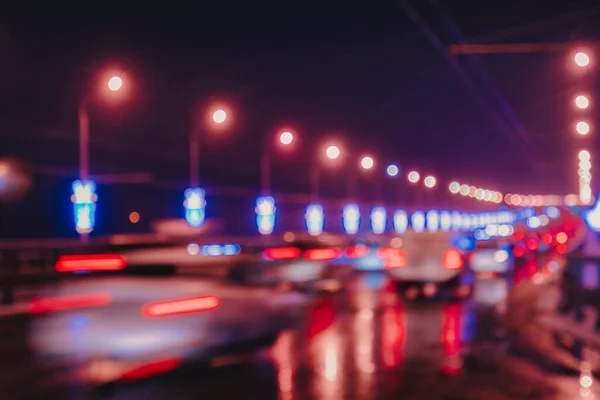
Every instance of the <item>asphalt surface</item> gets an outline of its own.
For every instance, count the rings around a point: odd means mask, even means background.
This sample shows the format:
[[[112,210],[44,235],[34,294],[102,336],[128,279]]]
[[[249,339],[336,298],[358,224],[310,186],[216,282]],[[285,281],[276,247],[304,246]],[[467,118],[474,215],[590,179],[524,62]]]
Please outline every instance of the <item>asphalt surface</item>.
[[[0,317],[0,398],[4,400],[23,399],[199,399],[320,399],[326,400],[347,399],[383,400],[412,399],[480,399],[485,400],[508,399],[580,399],[579,375],[546,367],[543,360],[528,354],[527,349],[516,336],[504,328],[496,309],[513,284],[502,279],[479,281],[472,299],[457,303],[439,302],[403,304],[382,274],[359,275],[345,293],[317,298],[301,328],[283,333],[275,345],[248,358],[214,368],[191,366],[167,375],[133,383],[94,390],[67,382],[68,367],[42,368],[33,359],[26,345],[27,316]]]

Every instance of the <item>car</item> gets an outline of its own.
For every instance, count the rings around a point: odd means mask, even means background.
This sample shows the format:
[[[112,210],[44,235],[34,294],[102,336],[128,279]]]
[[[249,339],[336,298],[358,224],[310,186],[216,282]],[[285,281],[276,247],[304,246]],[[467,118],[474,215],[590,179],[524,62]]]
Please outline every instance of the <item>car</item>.
[[[414,300],[418,298],[437,298],[441,297],[454,298],[461,298],[470,296],[473,292],[475,277],[469,265],[468,255],[474,246],[474,239],[466,235],[448,232],[421,232],[409,231],[402,235],[402,247],[380,248],[388,274],[395,279],[397,288],[401,296],[409,300]]]
[[[189,361],[209,362],[219,357],[269,346],[283,330],[293,327],[301,318],[308,304],[307,297],[299,293],[278,291],[266,286],[243,286],[212,277],[196,276],[188,267],[182,271],[172,266],[156,266],[128,265],[124,257],[116,253],[61,256],[56,263],[56,270],[66,276],[62,280],[43,289],[39,297],[32,301],[30,309],[32,320],[29,336],[31,347],[41,361],[67,361],[77,364],[78,379],[94,384],[142,378],[146,376],[169,371]]]
[[[328,292],[337,292],[343,290],[346,282],[352,277],[353,270],[350,264],[339,261],[343,253],[342,248],[332,244],[324,243],[318,239],[310,240],[306,239],[276,243],[271,242],[270,246],[260,246],[255,249],[258,261],[248,259],[239,261],[230,269],[229,276],[230,280],[239,284],[251,285],[260,284],[270,285],[281,290],[299,290],[317,293]]]
[[[403,242],[400,237],[389,237],[377,235],[368,235],[350,242],[347,246],[340,261],[350,263],[356,270],[366,272],[382,272],[386,271],[386,265],[387,255],[395,250],[386,250],[390,249],[402,247]]]

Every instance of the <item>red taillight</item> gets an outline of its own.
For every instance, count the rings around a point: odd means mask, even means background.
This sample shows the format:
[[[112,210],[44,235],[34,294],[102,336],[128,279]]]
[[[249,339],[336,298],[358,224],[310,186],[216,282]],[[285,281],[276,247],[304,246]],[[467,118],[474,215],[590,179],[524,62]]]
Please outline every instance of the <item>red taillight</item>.
[[[546,245],[550,246],[552,244],[553,238],[551,234],[549,233],[544,233],[541,237],[542,242]]]
[[[359,245],[355,246],[351,246],[345,249],[345,256],[349,258],[359,258],[364,257],[368,255],[370,251],[369,247],[368,247],[364,245]]]
[[[405,249],[399,248],[379,248],[377,251],[377,256],[384,260],[384,267],[387,269],[404,268],[407,264],[407,254]]]
[[[514,257],[519,258],[524,256],[525,254],[525,250],[523,247],[519,246],[515,246],[512,251],[514,256]]]
[[[93,254],[91,255],[71,255],[61,256],[56,263],[56,270],[59,272],[95,271],[115,271],[124,269],[126,266],[126,261],[121,255],[115,254]]]
[[[69,295],[35,299],[31,302],[30,309],[31,314],[41,314],[54,312],[67,311],[75,309],[98,307],[104,306],[110,304],[112,300],[111,294],[106,293],[98,293],[100,294],[77,295]]]
[[[339,258],[341,255],[341,250],[334,248],[326,248],[322,249],[310,249],[305,251],[304,256],[307,260],[315,261],[319,261],[332,260]]]
[[[457,270],[462,268],[464,264],[464,260],[463,256],[459,250],[453,249],[449,249],[444,252],[442,259],[442,263],[444,268],[448,270]]]
[[[220,303],[219,298],[212,296],[200,296],[202,297],[197,297],[182,299],[159,302],[149,303],[142,307],[142,313],[145,317],[154,318],[178,315],[202,312],[213,310],[217,308]]]
[[[296,247],[281,247],[279,248],[268,248],[263,251],[264,258],[271,260],[293,259],[301,256],[301,250]]]
[[[535,238],[529,238],[528,240],[527,238],[526,245],[527,249],[534,251],[538,249],[539,247],[539,243],[537,239]]]
[[[166,360],[157,361],[142,365],[132,369],[126,372],[121,376],[120,380],[136,380],[146,378],[160,374],[172,371],[180,366],[180,361],[177,359],[164,359]]]
[[[524,240],[526,236],[526,234],[524,231],[520,230],[513,232],[513,240],[518,242]]]

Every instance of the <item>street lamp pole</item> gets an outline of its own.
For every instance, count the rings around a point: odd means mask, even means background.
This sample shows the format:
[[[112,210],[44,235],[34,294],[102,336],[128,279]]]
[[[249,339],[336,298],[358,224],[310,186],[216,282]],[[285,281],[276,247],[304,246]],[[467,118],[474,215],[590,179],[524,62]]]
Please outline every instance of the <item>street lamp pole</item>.
[[[79,176],[81,180],[85,182],[89,179],[89,118],[87,106],[87,98],[85,98],[80,102],[78,111],[79,127]]]
[[[270,186],[271,170],[271,160],[270,147],[266,147],[261,156],[260,162],[261,190],[261,196],[265,196],[269,195],[271,190]]]
[[[189,150],[190,154],[190,183],[192,188],[198,187],[200,178],[199,166],[200,156],[200,128],[195,128],[190,136]]]

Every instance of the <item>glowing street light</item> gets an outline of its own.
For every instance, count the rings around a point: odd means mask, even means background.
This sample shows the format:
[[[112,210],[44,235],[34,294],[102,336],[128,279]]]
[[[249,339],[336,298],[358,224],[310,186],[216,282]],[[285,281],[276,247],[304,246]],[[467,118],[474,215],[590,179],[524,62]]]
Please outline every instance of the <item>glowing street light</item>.
[[[427,176],[424,181],[424,183],[427,188],[431,188],[435,187],[437,181],[436,181],[435,177],[431,176]]]
[[[268,141],[264,144],[260,162],[260,172],[261,194],[263,196],[269,196],[271,189],[271,159],[273,148],[271,141],[273,137],[269,135],[267,137]],[[293,147],[291,146],[295,139],[294,135],[291,131],[285,130],[278,134],[277,137],[278,142],[282,148]]]
[[[589,107],[590,102],[588,98],[584,95],[577,95],[575,99],[575,104],[578,108],[583,109],[585,109]]]
[[[389,165],[388,165],[386,169],[386,172],[389,177],[394,177],[398,176],[399,172],[399,168],[397,165],[393,164]]]
[[[227,119],[227,112],[222,109],[218,109],[214,111],[212,117],[214,123],[220,124],[224,123]]]
[[[109,90],[113,91],[117,91],[121,89],[123,85],[123,83],[122,78],[118,76],[114,76],[108,80],[107,87],[108,85]]]
[[[583,121],[581,121],[576,124],[576,130],[578,134],[583,135],[587,135],[590,131],[590,127],[588,123]]]
[[[417,183],[420,179],[420,174],[416,171],[412,171],[407,175],[409,182],[413,183]]]
[[[291,132],[287,131],[283,131],[279,136],[279,140],[282,145],[289,145],[293,142],[294,138],[294,136]]]
[[[325,153],[327,158],[331,160],[333,160],[339,158],[341,153],[339,147],[335,145],[331,145],[327,147]]]
[[[579,160],[582,161],[589,161],[591,157],[589,151],[585,150],[581,150],[578,155]]]
[[[577,52],[574,56],[574,61],[578,67],[587,67],[590,63],[590,57],[584,52]]]
[[[449,187],[449,191],[453,194],[458,194],[461,188],[461,186],[459,182],[453,181],[455,182],[450,183]]]
[[[374,161],[372,157],[368,156],[366,156],[361,159],[361,167],[366,170],[368,170],[372,169],[374,165]]]

